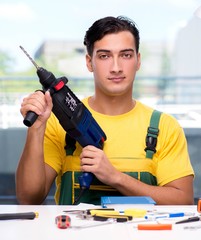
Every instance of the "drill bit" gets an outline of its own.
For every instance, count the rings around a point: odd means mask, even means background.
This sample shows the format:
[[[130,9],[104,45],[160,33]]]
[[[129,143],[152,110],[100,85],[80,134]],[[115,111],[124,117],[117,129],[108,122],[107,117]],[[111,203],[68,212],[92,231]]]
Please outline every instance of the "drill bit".
[[[39,67],[36,63],[27,52],[22,46],[19,46],[21,49],[30,60],[36,68],[37,69],[39,69]]]

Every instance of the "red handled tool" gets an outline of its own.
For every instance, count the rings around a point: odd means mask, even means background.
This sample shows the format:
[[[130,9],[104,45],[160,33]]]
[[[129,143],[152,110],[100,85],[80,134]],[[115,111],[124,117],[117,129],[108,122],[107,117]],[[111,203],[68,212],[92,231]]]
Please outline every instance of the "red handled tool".
[[[66,228],[70,227],[71,221],[70,217],[66,215],[59,215],[61,216],[57,216],[55,219],[55,223],[56,223],[58,228],[62,229],[66,229]]]

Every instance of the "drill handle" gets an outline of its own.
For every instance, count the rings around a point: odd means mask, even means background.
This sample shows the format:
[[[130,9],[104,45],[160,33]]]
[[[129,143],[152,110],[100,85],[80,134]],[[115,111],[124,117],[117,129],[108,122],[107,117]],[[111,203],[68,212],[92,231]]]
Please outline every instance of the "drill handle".
[[[31,127],[38,117],[38,113],[37,115],[36,113],[32,111],[28,111],[23,121],[24,125],[28,127]]]
[[[78,177],[79,182],[81,189],[89,189],[94,176],[91,172],[83,172],[81,176]]]
[[[38,117],[38,113],[37,115],[36,113],[32,111],[28,111],[23,121],[24,125],[28,127],[31,127],[34,123]],[[40,91],[44,93],[44,91],[42,90],[37,90],[35,91]]]

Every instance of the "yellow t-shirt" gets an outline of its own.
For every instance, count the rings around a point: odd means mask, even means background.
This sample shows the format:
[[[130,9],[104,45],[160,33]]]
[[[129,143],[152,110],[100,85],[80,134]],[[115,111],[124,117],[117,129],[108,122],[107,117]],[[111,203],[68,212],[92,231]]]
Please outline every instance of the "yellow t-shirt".
[[[117,169],[149,184],[162,186],[178,178],[189,175],[194,174],[190,161],[187,149],[187,142],[183,130],[175,118],[164,113],[161,116],[159,126],[159,132],[156,150],[152,160],[146,158],[146,154],[144,150],[146,146],[145,140],[153,109],[137,101],[135,107],[130,111],[122,115],[112,116],[104,115],[96,112],[88,106],[88,97],[83,102],[105,133],[107,137],[103,149],[106,155],[111,162]],[[66,133],[59,123],[53,113],[48,121],[46,130],[44,144],[45,162],[55,169],[58,174],[56,182],[57,190],[55,197],[58,204],[61,192],[61,178],[68,172],[80,172],[80,163],[79,156],[81,152],[81,146],[76,143],[76,149],[72,155],[66,157],[65,144],[65,137]],[[71,194],[71,203],[74,199],[75,189],[79,187],[74,176],[67,177],[62,187],[62,195]],[[143,179],[144,173],[149,173],[155,180]],[[100,188],[96,186],[91,186],[90,189],[96,191]],[[70,204],[64,200],[60,204]],[[111,189],[107,185],[104,190]],[[67,192],[64,191],[69,188]]]

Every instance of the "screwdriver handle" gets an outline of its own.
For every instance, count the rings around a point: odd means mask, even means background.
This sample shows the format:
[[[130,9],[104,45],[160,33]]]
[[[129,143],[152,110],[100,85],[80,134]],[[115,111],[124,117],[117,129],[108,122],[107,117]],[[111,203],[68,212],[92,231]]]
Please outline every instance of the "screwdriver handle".
[[[38,217],[38,213],[34,212],[25,212],[23,213],[4,213],[0,214],[0,220],[5,220],[20,219],[33,219],[37,217]]]

